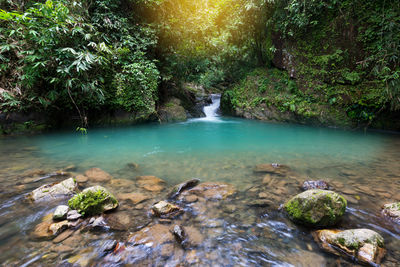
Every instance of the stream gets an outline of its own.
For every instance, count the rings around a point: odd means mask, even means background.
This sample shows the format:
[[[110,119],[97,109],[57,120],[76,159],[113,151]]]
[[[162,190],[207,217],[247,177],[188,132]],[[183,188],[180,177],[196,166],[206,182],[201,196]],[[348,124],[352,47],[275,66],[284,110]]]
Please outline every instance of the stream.
[[[343,195],[348,201],[348,207],[338,229],[369,228],[384,236],[387,252],[383,266],[400,266],[400,226],[382,217],[380,213],[383,204],[400,201],[400,134],[369,131],[348,131],[299,125],[271,123],[218,116],[220,95],[212,95],[213,104],[204,108],[205,118],[193,119],[186,122],[163,124],[152,123],[126,127],[93,128],[85,135],[72,131],[57,131],[39,135],[2,137],[0,143],[0,262],[5,266],[168,266],[187,265],[212,266],[354,266],[351,262],[323,252],[311,237],[311,230],[293,223],[280,211],[279,206],[301,191],[300,187],[305,180],[326,180],[335,191]],[[96,166],[109,173],[114,178],[110,182],[101,184],[117,196],[134,192],[143,194],[148,198],[137,204],[120,199],[120,208],[109,214],[110,228],[93,231],[76,231],[62,240],[34,240],[31,234],[36,225],[59,204],[66,204],[68,199],[37,204],[29,203],[25,196],[39,186],[77,176]],[[235,189],[235,194],[228,198],[204,203],[185,201],[178,203],[184,207],[185,213],[173,221],[153,219],[149,213],[151,205],[164,198],[174,185],[195,177],[204,182],[221,182],[231,184]],[[151,243],[131,243],[129,236],[155,223],[167,228],[177,223],[196,230],[197,244],[189,249],[181,247],[169,239],[158,247]],[[258,174],[253,171],[255,166],[264,163],[279,163],[290,167],[290,172],[286,176]],[[156,176],[165,181],[162,191],[145,191],[136,182],[137,176]],[[107,242],[117,242],[119,250],[106,251]],[[253,205],[261,199],[268,199],[271,203],[267,205]],[[79,185],[81,189],[97,184],[89,181]],[[68,165],[70,170],[61,173]]]

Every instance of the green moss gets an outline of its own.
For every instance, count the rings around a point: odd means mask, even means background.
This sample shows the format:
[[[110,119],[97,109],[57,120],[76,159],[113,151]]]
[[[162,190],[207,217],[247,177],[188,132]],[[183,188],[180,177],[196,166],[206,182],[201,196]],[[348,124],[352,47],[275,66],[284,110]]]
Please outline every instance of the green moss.
[[[89,216],[99,214],[104,211],[104,205],[109,202],[114,204],[118,204],[117,200],[107,192],[100,189],[96,191],[92,191],[82,192],[76,195],[68,201],[69,208],[76,210],[83,215]]]
[[[327,226],[334,225],[344,214],[347,203],[345,199],[333,192],[324,190],[309,190],[294,197],[286,203],[284,207],[290,218],[295,222],[311,226]]]

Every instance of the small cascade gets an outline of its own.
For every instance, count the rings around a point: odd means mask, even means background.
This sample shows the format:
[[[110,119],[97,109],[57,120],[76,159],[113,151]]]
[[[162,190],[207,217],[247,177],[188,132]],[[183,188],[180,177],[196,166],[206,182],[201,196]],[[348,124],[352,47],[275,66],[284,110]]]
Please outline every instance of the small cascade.
[[[210,105],[206,106],[203,109],[204,114],[205,112],[206,117],[201,119],[204,120],[211,121],[215,121],[219,120],[218,117],[219,117],[218,112],[220,105],[221,94],[211,94],[211,98],[212,102]]]

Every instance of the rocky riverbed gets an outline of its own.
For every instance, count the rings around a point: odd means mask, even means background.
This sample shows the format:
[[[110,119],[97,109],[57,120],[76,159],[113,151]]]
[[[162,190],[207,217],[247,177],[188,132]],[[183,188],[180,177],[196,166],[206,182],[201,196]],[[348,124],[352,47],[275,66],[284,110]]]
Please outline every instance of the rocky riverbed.
[[[337,264],[348,265],[355,263],[375,265],[382,261],[385,266],[398,266],[400,254],[396,247],[399,243],[398,204],[386,205],[382,211],[377,205],[374,210],[361,210],[356,207],[371,197],[385,201],[400,201],[400,195],[392,195],[385,199],[383,190],[354,183],[346,186],[336,181],[321,181],[305,180],[288,166],[277,164],[266,163],[253,166],[250,174],[256,177],[256,181],[242,189],[228,183],[203,181],[195,178],[173,186],[157,176],[138,176],[128,179],[117,177],[99,168],[91,168],[79,174],[77,166],[70,166],[49,172],[40,169],[27,171],[20,176],[23,180],[10,189],[3,189],[4,194],[14,194],[14,208],[20,209],[27,216],[25,222],[13,221],[13,213],[3,204],[9,212],[2,212],[2,248],[13,246],[19,253],[6,252],[3,256],[5,266],[35,265],[40,266],[102,266],[106,265],[163,266],[191,265],[204,266],[222,266],[241,265],[246,266],[269,265],[318,266]],[[359,243],[350,245],[332,235],[350,230],[354,236],[351,240],[360,239]],[[133,173],[141,166],[131,162],[124,171]],[[305,218],[311,214],[317,216],[311,226]],[[359,225],[370,225],[370,229],[358,230]],[[375,235],[377,239],[367,237]]]

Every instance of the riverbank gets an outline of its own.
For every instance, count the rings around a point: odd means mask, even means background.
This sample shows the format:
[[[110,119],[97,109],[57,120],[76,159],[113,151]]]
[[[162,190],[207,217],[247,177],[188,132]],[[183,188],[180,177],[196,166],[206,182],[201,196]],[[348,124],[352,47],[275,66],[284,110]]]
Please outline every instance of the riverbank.
[[[222,95],[221,108],[224,114],[246,118],[266,121],[294,123],[319,126],[336,127],[347,129],[359,128],[363,129],[370,128],[387,130],[400,131],[400,112],[390,112],[385,106],[380,107],[377,103],[381,97],[378,92],[380,87],[376,84],[340,85],[330,85],[329,90],[311,90],[301,82],[305,81],[291,78],[287,72],[273,68],[259,68],[248,74],[242,81],[228,89]],[[364,94],[358,93],[361,87]]]

